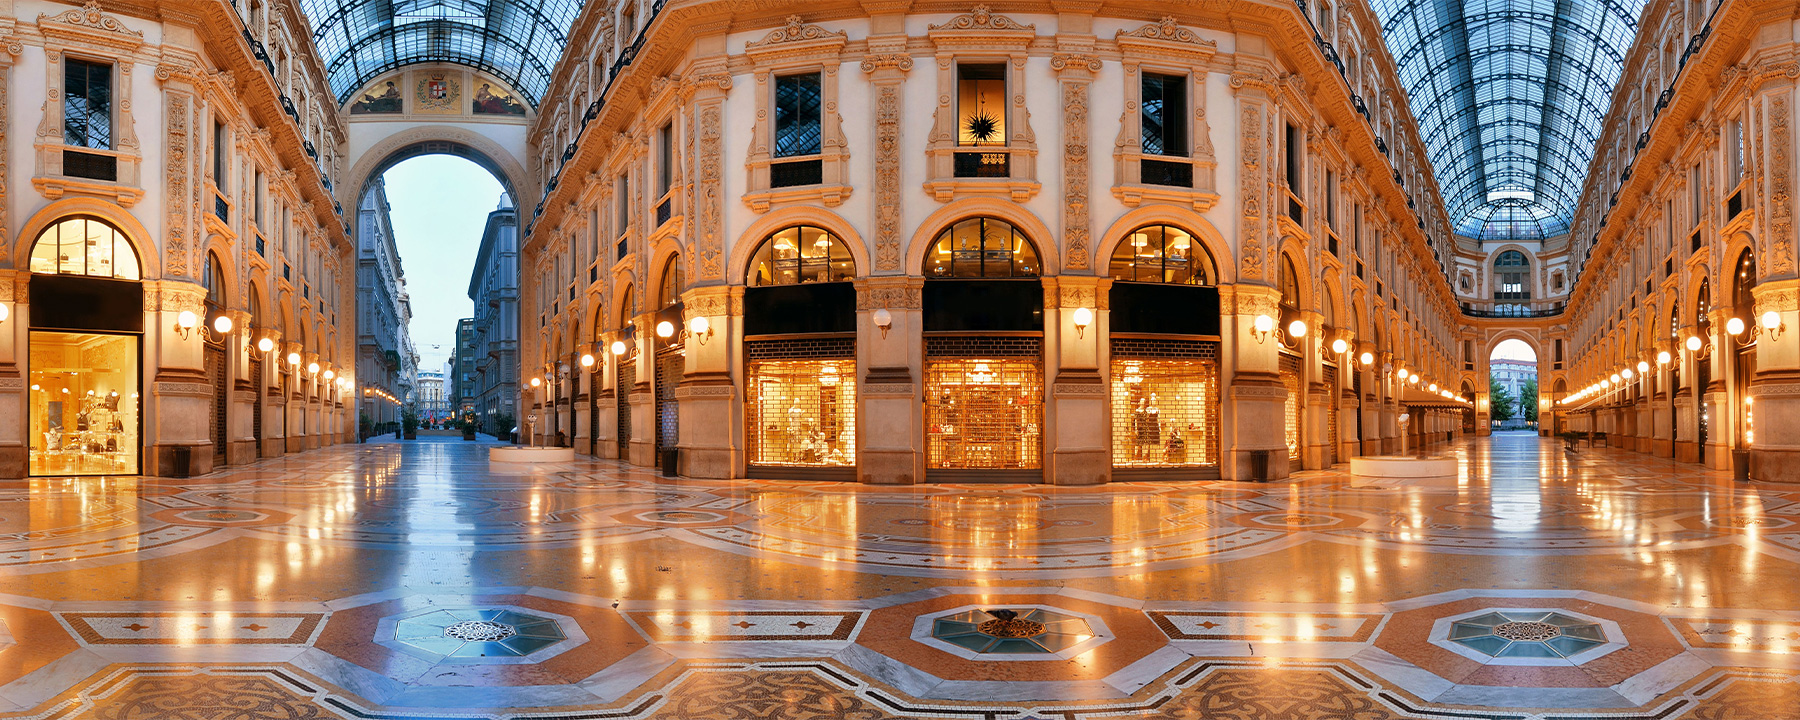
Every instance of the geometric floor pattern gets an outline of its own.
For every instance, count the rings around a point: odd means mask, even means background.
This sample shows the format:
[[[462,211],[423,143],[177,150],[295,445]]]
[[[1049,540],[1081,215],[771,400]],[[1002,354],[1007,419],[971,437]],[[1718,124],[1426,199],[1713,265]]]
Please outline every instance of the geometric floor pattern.
[[[1725,474],[1630,453],[1504,434],[1449,445],[1460,474],[1440,482],[1359,484],[1341,471],[1311,471],[1279,483],[1133,482],[1092,489],[977,484],[886,488],[805,481],[672,479],[594,459],[528,469],[490,468],[474,444],[427,442],[327,448],[191,478],[38,479],[0,483],[0,717],[266,720],[314,718],[668,718],[1072,720],[1232,718],[1611,718],[1800,720],[1800,486],[1734,482]]]

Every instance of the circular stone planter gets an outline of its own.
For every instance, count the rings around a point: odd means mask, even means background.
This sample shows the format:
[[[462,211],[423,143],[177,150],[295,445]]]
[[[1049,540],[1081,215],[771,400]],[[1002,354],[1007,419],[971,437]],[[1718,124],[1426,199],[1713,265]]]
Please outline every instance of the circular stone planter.
[[[546,463],[573,462],[575,457],[574,448],[516,446],[490,448],[490,462],[521,463]]]
[[[1350,471],[1353,476],[1364,476],[1382,478],[1423,478],[1452,477],[1458,474],[1457,460],[1449,457],[1434,457],[1422,458],[1402,456],[1369,456],[1350,458]]]

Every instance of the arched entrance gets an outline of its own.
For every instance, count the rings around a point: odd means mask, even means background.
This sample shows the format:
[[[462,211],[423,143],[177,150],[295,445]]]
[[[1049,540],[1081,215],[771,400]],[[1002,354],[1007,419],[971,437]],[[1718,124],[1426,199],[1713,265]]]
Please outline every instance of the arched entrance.
[[[1491,429],[1495,431],[1535,431],[1540,407],[1538,383],[1538,354],[1534,347],[1521,338],[1510,337],[1495,343],[1490,349],[1488,361],[1489,377],[1489,417]]]
[[[97,216],[75,215],[58,219],[38,233],[31,250],[27,311],[29,326],[29,417],[28,472],[32,475],[129,475],[141,473],[142,417],[140,410],[142,341],[144,314],[141,266],[135,245],[117,226]],[[184,311],[177,324],[192,332],[201,320],[191,311]]]

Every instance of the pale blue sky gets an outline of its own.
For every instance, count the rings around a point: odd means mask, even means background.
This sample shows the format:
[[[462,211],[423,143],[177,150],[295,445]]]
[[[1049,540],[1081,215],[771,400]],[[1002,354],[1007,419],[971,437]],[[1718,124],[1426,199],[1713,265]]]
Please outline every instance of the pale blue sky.
[[[384,174],[396,242],[407,281],[413,315],[410,333],[420,358],[420,370],[442,370],[454,347],[456,320],[472,315],[472,303],[466,293],[487,215],[497,206],[503,187],[490,173],[468,160],[449,155],[430,155],[410,159],[396,165]]]
[[[1518,339],[1514,338],[1505,340],[1495,346],[1490,359],[1509,359],[1530,362],[1537,362],[1536,354],[1528,344]]]

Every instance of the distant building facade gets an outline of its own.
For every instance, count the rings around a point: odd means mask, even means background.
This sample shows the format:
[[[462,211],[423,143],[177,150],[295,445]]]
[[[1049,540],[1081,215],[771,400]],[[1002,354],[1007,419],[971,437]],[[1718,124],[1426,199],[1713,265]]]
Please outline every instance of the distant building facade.
[[[419,414],[425,422],[435,423],[440,422],[450,417],[452,413],[445,386],[445,373],[440,370],[422,370],[417,373],[416,402]]]
[[[384,181],[377,177],[358,208],[356,225],[357,259],[357,377],[360,384],[357,395],[361,404],[361,412],[377,424],[399,420],[401,406],[410,400],[414,391],[417,357],[409,332],[411,312],[401,261],[395,242]]]
[[[473,318],[463,318],[458,321],[456,336],[456,344],[450,364],[448,374],[451,398],[461,414],[475,413],[477,390],[474,380],[475,374],[475,334]]]
[[[518,324],[519,287],[517,213],[511,197],[503,194],[497,208],[489,214],[468,290],[475,312],[470,325],[472,334],[470,351],[459,373],[470,375],[463,380],[471,383],[472,401],[486,431],[501,434],[510,430],[517,421],[519,329]],[[500,421],[505,415],[514,418],[509,424]]]

